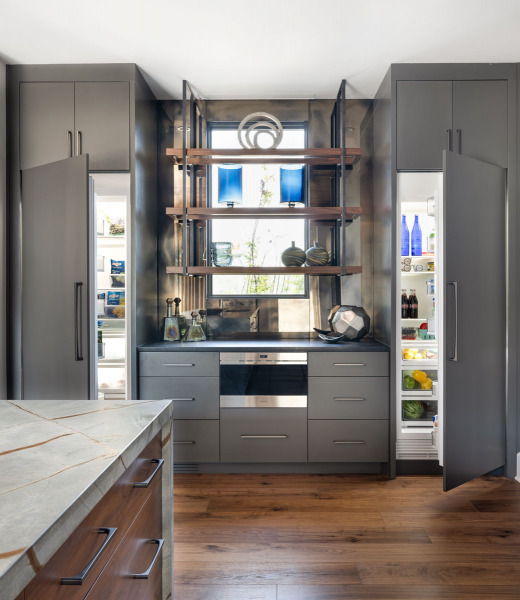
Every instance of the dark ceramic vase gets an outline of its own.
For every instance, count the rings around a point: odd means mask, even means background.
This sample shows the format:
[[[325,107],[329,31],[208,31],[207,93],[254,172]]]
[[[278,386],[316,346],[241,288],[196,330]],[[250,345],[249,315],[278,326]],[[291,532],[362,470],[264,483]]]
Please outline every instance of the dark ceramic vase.
[[[314,242],[314,245],[306,251],[306,266],[323,266],[328,264],[329,260],[329,256],[328,251],[324,248],[319,246],[318,242]]]
[[[306,257],[305,251],[300,248],[295,246],[295,242],[293,240],[291,247],[284,250],[281,256],[281,261],[284,266],[291,267],[289,266],[297,267],[301,266],[305,263]]]
[[[350,305],[344,305],[340,306],[336,306],[331,310],[328,319],[331,328],[337,335],[345,335],[345,339],[352,341],[357,341],[364,337],[370,330],[370,318],[364,309],[361,307]]]

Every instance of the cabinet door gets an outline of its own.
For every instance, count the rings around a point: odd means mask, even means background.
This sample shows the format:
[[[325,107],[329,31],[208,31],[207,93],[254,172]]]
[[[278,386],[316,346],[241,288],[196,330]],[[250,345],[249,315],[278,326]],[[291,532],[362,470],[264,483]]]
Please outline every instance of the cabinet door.
[[[442,151],[448,149],[448,136],[447,131],[452,128],[452,81],[397,81],[397,170],[442,170]]]
[[[129,82],[75,82],[75,110],[76,154],[90,154],[90,170],[95,171],[125,171],[130,169],[130,143]]]
[[[23,399],[89,399],[89,391],[88,276],[88,157],[84,156],[65,160],[22,171],[22,324]]]
[[[507,81],[453,81],[453,120],[454,142],[453,151],[506,168],[508,153]]]
[[[72,149],[74,126],[74,83],[35,83],[29,82],[20,84],[20,166],[22,170],[65,159],[72,156]]]
[[[505,462],[505,365],[506,355],[505,230],[505,172],[502,168],[451,152],[445,152],[444,190],[445,206],[444,216],[446,293],[444,326],[445,352],[445,385],[443,406],[444,486],[445,491],[502,466]]]

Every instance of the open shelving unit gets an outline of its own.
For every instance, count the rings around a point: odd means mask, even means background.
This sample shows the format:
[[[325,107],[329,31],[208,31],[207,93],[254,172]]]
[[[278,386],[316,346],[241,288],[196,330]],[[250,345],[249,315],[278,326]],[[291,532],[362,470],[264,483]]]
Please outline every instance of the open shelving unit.
[[[217,274],[256,275],[282,275],[347,276],[363,272],[361,266],[346,265],[347,227],[362,214],[361,207],[346,207],[346,174],[361,157],[363,151],[359,148],[345,148],[345,97],[346,81],[342,80],[331,118],[331,148],[223,149],[204,148],[205,142],[203,135],[205,120],[202,102],[187,81],[183,81],[183,148],[166,148],[166,155],[176,167],[182,170],[182,206],[166,207],[166,215],[182,226],[182,240],[178,264],[166,267],[166,273],[187,276],[204,276]],[[220,267],[212,266],[207,240],[202,232],[206,222],[216,219],[305,219],[307,227],[325,225],[331,229],[331,264],[326,266],[300,267],[270,266],[238,266]],[[325,206],[269,207],[241,207],[225,208],[208,206],[204,185],[208,166],[233,162],[237,164],[303,164],[314,170],[322,168],[329,171],[333,180],[332,202]]]

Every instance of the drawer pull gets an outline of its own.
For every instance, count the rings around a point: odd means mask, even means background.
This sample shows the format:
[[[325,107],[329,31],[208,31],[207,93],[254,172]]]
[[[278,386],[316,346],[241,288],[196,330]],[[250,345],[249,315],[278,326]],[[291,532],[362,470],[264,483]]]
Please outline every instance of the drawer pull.
[[[333,443],[336,444],[364,444],[367,442],[363,441],[354,441],[334,440]]]
[[[97,552],[87,565],[78,575],[71,577],[65,577],[61,578],[61,585],[82,585],[85,579],[92,568],[117,531],[117,528],[109,527],[102,527],[98,529],[98,533],[103,534],[107,534],[107,537]]]
[[[133,575],[133,579],[148,579],[151,571],[161,550],[164,543],[164,539],[153,539],[148,541],[150,543],[157,544],[158,547],[152,560],[148,568],[145,572]]]
[[[196,441],[192,440],[190,441],[174,441],[173,444],[176,445],[195,445],[196,443]]]
[[[351,366],[362,367],[366,366],[365,363],[334,363],[334,366]]]
[[[134,487],[141,488],[147,488],[155,476],[161,468],[164,462],[164,459],[152,459],[150,462],[154,464],[157,464],[157,466],[152,473],[149,478],[144,481],[134,483]]]
[[[357,402],[366,401],[366,398],[358,397],[360,398],[338,397],[334,397],[334,400],[337,401],[348,401]]]
[[[162,400],[177,402],[184,402],[195,401],[195,398],[165,398]]]
[[[241,435],[240,437],[243,439],[284,439],[288,438],[288,435]]]
[[[165,367],[193,367],[196,365],[193,363],[163,363],[162,366]]]

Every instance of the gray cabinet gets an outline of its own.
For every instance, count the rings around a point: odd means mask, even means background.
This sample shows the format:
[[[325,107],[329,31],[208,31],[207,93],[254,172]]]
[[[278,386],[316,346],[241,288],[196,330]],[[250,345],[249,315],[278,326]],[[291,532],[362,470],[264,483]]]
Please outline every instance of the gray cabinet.
[[[173,447],[174,463],[204,463],[219,462],[219,420],[176,420],[174,411],[173,434]]]
[[[398,170],[442,170],[442,150],[450,150],[500,166],[507,167],[508,152],[507,111],[508,82],[504,80],[477,81],[471,80],[456,81],[396,81],[396,107],[397,115],[396,138]]]
[[[339,376],[343,377],[348,376],[360,376],[364,377],[373,376],[388,376],[389,362],[388,353],[384,352],[313,352],[308,354],[308,371],[309,377],[320,376],[334,377]]]
[[[130,82],[105,82],[20,82],[20,165],[22,170],[78,155],[89,153],[91,171],[126,171],[130,169]]]
[[[140,355],[140,372],[142,376],[167,376],[180,377],[184,376],[191,377],[215,377],[219,375],[219,352],[142,352]]]

